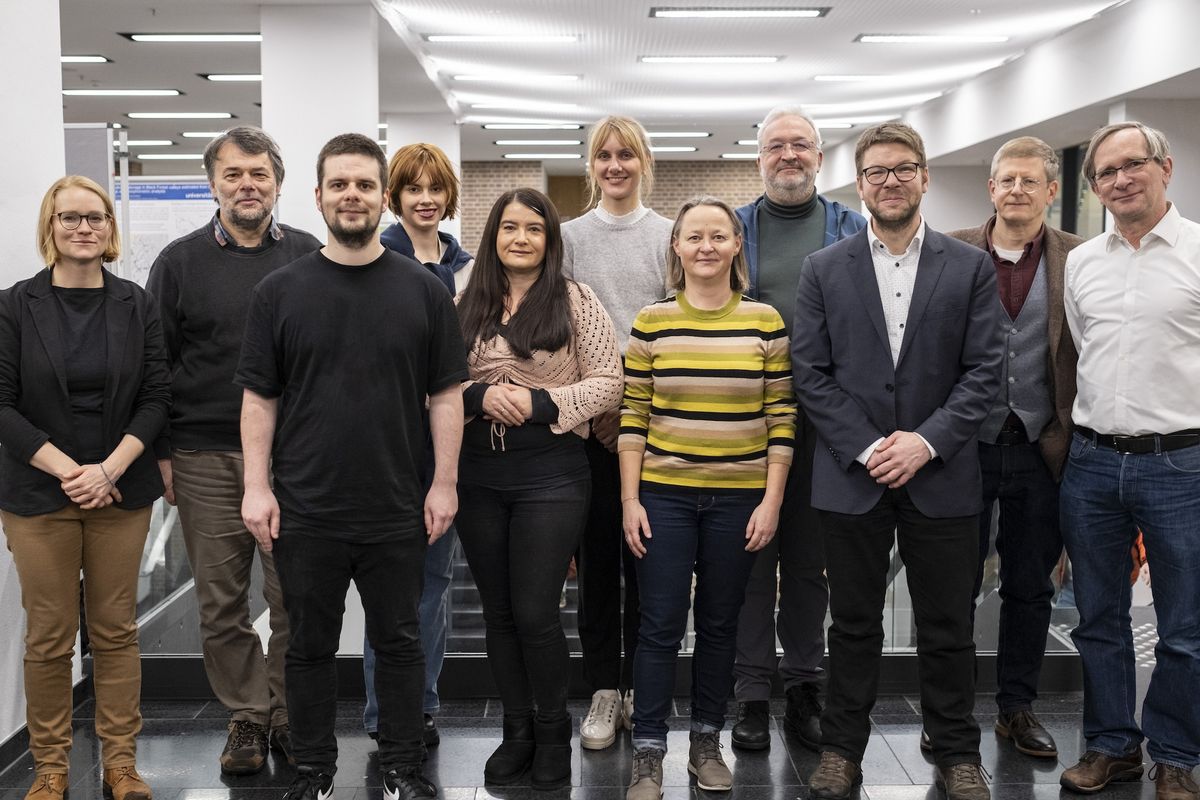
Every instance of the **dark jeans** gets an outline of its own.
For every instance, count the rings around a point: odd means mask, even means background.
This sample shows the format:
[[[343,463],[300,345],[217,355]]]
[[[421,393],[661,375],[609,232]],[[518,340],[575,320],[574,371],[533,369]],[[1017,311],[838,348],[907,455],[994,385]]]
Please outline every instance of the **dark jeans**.
[[[420,766],[424,753],[422,707],[424,663],[418,631],[418,605],[421,594],[426,537],[420,535],[380,544],[356,544],[289,532],[285,517],[280,536],[273,548],[291,631],[286,660],[286,689],[293,749],[297,764],[333,774],[336,770],[337,744],[334,733],[336,712],[336,654],[339,644],[347,590],[352,579],[362,599],[367,636],[376,653],[375,688],[379,709],[379,763],[381,770]]]
[[[1037,686],[1044,655],[1052,607],[1053,585],[1050,578],[1063,549],[1059,528],[1058,487],[1035,442],[1010,445],[979,444],[979,451],[982,473],[984,510],[979,519],[979,557],[973,597],[977,597],[982,583],[984,563],[988,554],[993,504],[999,498],[999,519],[996,546],[1000,559],[999,592],[1001,601],[997,653],[997,704],[1001,713],[1030,709],[1037,696]]]
[[[733,682],[732,671],[736,649],[737,622],[755,554],[746,551],[746,526],[755,508],[761,503],[762,493],[712,495],[698,491],[673,493],[642,490],[641,498],[653,536],[645,541],[646,553],[636,564],[641,592],[641,620],[638,648],[635,659],[634,740],[665,742],[674,688],[676,656],[686,632],[694,572],[695,594],[693,613],[695,640],[692,662],[691,714],[693,722],[718,731],[724,726],[726,706]]]
[[[576,549],[588,509],[589,480],[585,479],[536,490],[498,490],[460,483],[456,526],[483,605],[488,661],[507,716],[525,716],[536,708],[540,721],[565,719],[570,657],[560,618],[559,601],[571,557]]]
[[[640,620],[638,587],[633,555],[624,544],[618,457],[592,437],[585,444],[592,480],[590,511],[576,558],[579,591],[578,630],[583,657],[584,677],[592,689],[627,689],[633,687],[633,664]],[[624,580],[624,603],[622,607],[622,575]]]
[[[971,621],[971,593],[978,557],[978,516],[937,519],[925,516],[916,509],[905,489],[888,490],[875,507],[861,516],[822,511],[832,622],[828,637],[830,658],[827,685],[827,703],[822,719],[822,749],[835,752],[856,763],[861,763],[870,732],[870,713],[876,700],[883,639],[882,617],[892,545],[897,539],[912,601],[916,628],[923,722],[933,744],[935,762],[944,767],[960,763],[979,763],[980,730],[973,716],[975,651]]]

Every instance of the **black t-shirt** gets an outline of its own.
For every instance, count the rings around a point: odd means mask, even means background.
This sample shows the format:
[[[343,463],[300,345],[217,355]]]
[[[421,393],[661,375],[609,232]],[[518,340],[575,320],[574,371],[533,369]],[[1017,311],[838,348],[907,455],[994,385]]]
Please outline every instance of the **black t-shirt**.
[[[413,260],[388,250],[367,266],[342,266],[316,251],[270,274],[254,289],[235,383],[265,397],[279,397],[272,466],[275,493],[281,508],[283,531],[369,544],[424,532],[422,466],[426,438],[425,397],[467,378],[465,351],[452,298],[438,279]]]
[[[75,437],[73,452],[67,453],[80,463],[98,463],[107,457],[103,432],[103,414],[107,367],[107,337],[104,308],[104,288],[82,288],[52,287],[57,302],[63,341],[65,373]]]

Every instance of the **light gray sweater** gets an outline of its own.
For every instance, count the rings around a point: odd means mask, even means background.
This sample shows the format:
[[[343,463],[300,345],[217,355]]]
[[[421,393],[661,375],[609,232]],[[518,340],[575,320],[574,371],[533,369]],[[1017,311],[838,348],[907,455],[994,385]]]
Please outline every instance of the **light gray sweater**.
[[[673,222],[649,209],[641,208],[622,217],[614,217],[596,208],[562,226],[564,245],[564,272],[568,277],[591,287],[612,319],[621,352],[625,351],[634,318],[643,307],[670,294],[666,286],[666,256]]]

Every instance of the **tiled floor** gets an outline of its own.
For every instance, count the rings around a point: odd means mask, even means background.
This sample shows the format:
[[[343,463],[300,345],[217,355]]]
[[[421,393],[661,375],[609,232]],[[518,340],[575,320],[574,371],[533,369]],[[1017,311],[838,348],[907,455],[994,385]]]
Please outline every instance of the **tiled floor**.
[[[222,777],[216,763],[226,735],[224,710],[215,702],[145,702],[143,731],[139,739],[139,770],[154,790],[156,800],[278,800],[294,772],[275,755],[260,775],[237,779]],[[581,800],[622,800],[629,773],[631,752],[627,734],[606,751],[573,751],[572,788],[546,793],[526,787],[482,787],[482,765],[500,738],[500,709],[497,701],[464,701],[445,704],[438,720],[443,742],[430,752],[426,770],[446,800],[486,800],[491,797],[524,800],[555,798]],[[1057,761],[1023,757],[991,731],[996,706],[990,696],[979,696],[976,713],[983,729],[981,758],[992,779],[994,800],[1046,800],[1059,797],[1058,777],[1064,765],[1073,764],[1081,750],[1080,716],[1081,694],[1044,695],[1038,702],[1039,715],[1058,741],[1060,753]],[[920,721],[917,697],[889,696],[880,698],[873,715],[873,728],[863,767],[865,782],[857,797],[861,800],[938,800],[940,794],[932,785],[932,764],[919,748]],[[730,749],[727,729],[722,735],[724,755],[733,772],[735,785],[729,800],[807,800],[806,782],[817,762],[816,755],[787,740],[780,725],[783,701],[775,701],[771,749],[755,754]],[[334,800],[379,800],[382,796],[373,742],[362,732],[360,702],[340,703],[337,729],[341,748]],[[100,800],[99,753],[93,729],[93,706],[89,701],[76,710],[70,800]],[[687,721],[683,715],[673,718],[665,774],[665,800],[716,800],[724,795],[696,789],[686,769]],[[31,780],[32,759],[27,754],[0,775],[0,800],[21,800]],[[1100,796],[1105,800],[1153,800],[1153,783],[1143,782],[1112,786]],[[586,712],[586,701],[571,703],[576,720]],[[676,711],[686,713],[686,701],[679,700]]]

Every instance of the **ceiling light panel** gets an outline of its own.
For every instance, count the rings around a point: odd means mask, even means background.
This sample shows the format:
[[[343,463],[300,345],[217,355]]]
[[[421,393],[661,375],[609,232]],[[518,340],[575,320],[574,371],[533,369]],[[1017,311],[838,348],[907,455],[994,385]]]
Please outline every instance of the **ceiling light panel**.
[[[852,41],[864,43],[897,44],[982,44],[1007,42],[1010,37],[1001,35],[936,34],[860,34]]]
[[[202,138],[211,139],[221,135],[225,132],[223,131],[189,131],[187,132],[182,132],[181,136],[185,138]]]
[[[700,131],[656,131],[646,133],[651,139],[660,138],[708,138],[712,133]]]
[[[127,147],[145,147],[170,146],[174,144],[172,140],[127,140]],[[115,140],[113,143],[114,147],[120,147],[120,142]]]
[[[101,55],[63,55],[59,58],[61,63],[111,63],[111,60]]]
[[[707,7],[692,8],[680,7],[653,7],[650,11],[651,18],[687,18],[710,19],[741,18],[766,18],[777,19],[816,18],[824,16],[828,13],[829,7],[788,8],[784,7],[773,8]]]
[[[423,38],[427,41],[433,43],[509,43],[542,44],[573,43],[578,41],[578,35],[501,34],[426,34]]]
[[[694,146],[656,146],[652,145],[650,149],[655,153],[673,153],[696,152],[698,148]]]
[[[228,112],[188,112],[130,112],[125,115],[132,119],[229,119],[234,116]]]
[[[140,97],[163,96],[179,96],[181,91],[173,89],[63,89],[62,94],[66,96],[117,97]]]
[[[230,73],[228,74],[202,74],[200,75],[210,81],[219,82],[261,82],[263,78],[262,74],[238,73]]]
[[[578,146],[583,143],[579,140],[530,139],[504,139],[500,140],[496,140],[492,143],[497,146]]]
[[[539,74],[517,73],[490,73],[486,74],[455,74],[452,79],[457,82],[482,82],[516,84],[542,84],[569,83],[579,81],[582,76],[575,74]]]
[[[650,64],[753,64],[776,63],[783,57],[779,56],[750,55],[732,56],[688,55],[668,56],[655,55],[639,57],[640,62]]]
[[[124,33],[120,35],[140,43],[259,43],[263,40],[261,33]]]
[[[564,123],[489,123],[481,125],[484,130],[508,130],[513,131],[517,130],[528,131],[567,130],[582,130],[582,124]]]
[[[583,157],[579,154],[563,153],[507,153],[503,154],[503,158],[507,159],[524,160],[548,160],[579,159]]]
[[[188,154],[149,153],[145,154],[139,154],[137,157],[138,160],[201,160],[204,156],[198,153]]]

